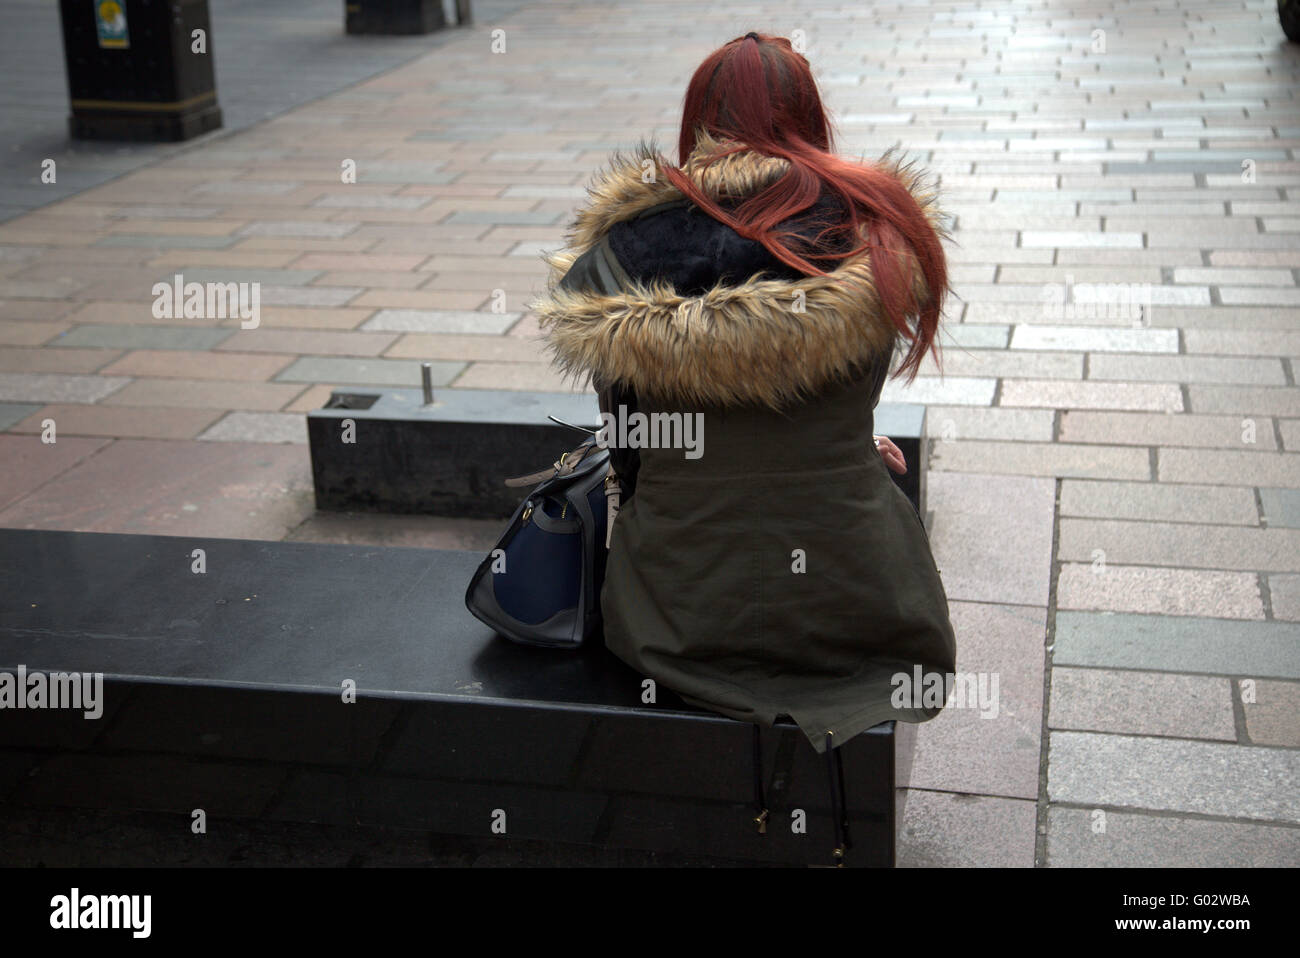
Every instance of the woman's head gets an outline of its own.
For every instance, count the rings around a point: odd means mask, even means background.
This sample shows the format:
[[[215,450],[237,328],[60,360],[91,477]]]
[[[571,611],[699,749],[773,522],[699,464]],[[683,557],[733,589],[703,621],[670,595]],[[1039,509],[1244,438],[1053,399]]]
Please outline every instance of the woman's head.
[[[806,59],[783,37],[761,36],[753,32],[730,42],[711,54],[696,70],[687,88],[678,146],[681,163],[695,150],[697,132],[702,129],[718,137],[741,139],[757,150],[782,143],[800,144],[824,151],[832,150],[832,136],[815,81]]]
[[[722,209],[679,168],[664,164],[664,173],[671,183],[716,218],[763,245],[781,261],[810,275],[827,272],[817,263],[831,264],[836,240],[848,235],[854,253],[869,253],[877,294],[886,317],[912,344],[898,372],[914,376],[927,352],[935,349],[937,326],[948,284],[943,246],[918,202],[896,176],[879,167],[843,161],[833,153],[833,133],[809,65],[786,38],[753,33],[732,40],[706,58],[692,76],[685,97],[678,146],[682,164],[695,152],[702,131],[717,140],[730,141],[713,159],[744,149],[789,160],[790,169],[782,179],[730,209]],[[790,230],[777,230],[778,225],[810,208],[825,192],[836,196],[848,214],[843,222],[827,224],[815,249]],[[922,272],[930,296],[918,303],[911,284],[909,260],[908,253]]]

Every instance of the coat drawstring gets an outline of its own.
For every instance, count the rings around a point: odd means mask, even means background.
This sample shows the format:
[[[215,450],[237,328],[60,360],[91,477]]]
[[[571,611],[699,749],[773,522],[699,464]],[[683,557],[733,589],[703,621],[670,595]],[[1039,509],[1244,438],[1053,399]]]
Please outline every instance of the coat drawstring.
[[[836,867],[845,867],[845,854],[852,846],[842,755],[835,747],[833,741],[833,732],[827,731],[825,738],[829,788],[831,800],[831,810],[835,844],[833,851],[833,860]],[[769,815],[764,792],[761,735],[761,728],[756,722],[753,726],[752,747],[752,761],[755,816],[754,821],[760,835],[766,835]]]
[[[826,746],[825,750],[827,762],[835,843],[833,858],[836,867],[845,867],[845,852],[852,847],[849,829],[846,794],[841,753],[836,750],[833,741],[833,732],[827,731],[825,739]]]

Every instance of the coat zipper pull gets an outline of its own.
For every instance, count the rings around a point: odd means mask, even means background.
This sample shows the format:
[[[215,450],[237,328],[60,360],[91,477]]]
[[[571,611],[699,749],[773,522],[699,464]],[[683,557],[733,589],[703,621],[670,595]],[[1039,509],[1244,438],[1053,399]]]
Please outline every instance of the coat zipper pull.
[[[605,488],[607,507],[606,520],[607,524],[606,549],[610,548],[614,523],[620,509],[621,497],[621,487],[617,477],[611,470],[605,479]]]

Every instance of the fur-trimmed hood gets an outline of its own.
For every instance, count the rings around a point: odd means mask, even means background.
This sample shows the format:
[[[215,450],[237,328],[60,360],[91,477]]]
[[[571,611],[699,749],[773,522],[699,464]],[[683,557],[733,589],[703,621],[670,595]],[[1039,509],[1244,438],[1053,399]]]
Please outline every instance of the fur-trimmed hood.
[[[754,276],[736,285],[717,285],[698,295],[682,295],[669,282],[627,282],[619,295],[605,295],[590,289],[561,288],[561,280],[580,256],[602,243],[614,226],[660,204],[685,198],[659,171],[656,151],[644,143],[631,154],[615,153],[607,170],[597,174],[588,190],[590,197],[569,229],[566,248],[545,258],[551,270],[546,292],[532,304],[559,368],[577,377],[592,376],[598,383],[629,385],[640,394],[674,402],[711,405],[761,404],[780,410],[891,356],[899,335],[882,313],[867,253],[849,257],[826,276],[809,276],[794,280]],[[748,151],[733,153],[705,167],[700,160],[726,145],[701,134],[695,151],[681,169],[711,198],[753,195],[784,175],[789,161]],[[909,189],[938,233],[944,232],[935,192],[915,169],[886,161],[885,167]],[[918,302],[929,298],[919,267],[908,254]]]

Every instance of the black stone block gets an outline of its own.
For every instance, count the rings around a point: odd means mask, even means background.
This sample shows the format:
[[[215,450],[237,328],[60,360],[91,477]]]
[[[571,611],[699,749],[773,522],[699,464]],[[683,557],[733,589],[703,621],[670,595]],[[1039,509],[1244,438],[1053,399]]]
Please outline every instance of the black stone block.
[[[468,781],[481,780],[489,767],[497,770],[492,777],[500,781],[564,787],[573,780],[578,758],[594,720],[588,713],[567,710],[531,708],[521,709],[486,708],[474,709],[437,701],[410,706],[407,720],[397,734],[380,770],[385,774],[416,775],[420,777]]]
[[[300,543],[0,529],[0,667],[103,672],[112,721],[88,722],[65,710],[0,711],[5,780],[12,783],[4,805],[139,810],[186,816],[196,807],[215,817],[437,830],[490,839],[492,810],[506,810],[507,837],[720,858],[819,864],[829,848],[827,766],[793,724],[763,730],[763,772],[774,823],[800,807],[808,814],[808,832],[755,845],[747,830],[752,815],[751,727],[687,705],[665,688],[654,705],[640,703],[640,677],[595,642],[577,653],[520,646],[498,637],[463,608],[463,590],[480,557],[474,553]],[[887,722],[842,745],[849,809],[867,846],[853,864],[892,861],[892,837],[914,728]],[[197,547],[207,551],[209,573],[194,575],[187,556]],[[356,681],[357,703],[343,704],[340,682]],[[88,739],[76,723],[101,727]]]
[[[344,703],[341,695],[299,694],[231,688],[216,688],[188,685],[138,685],[101,743],[112,751],[152,751],[279,762],[367,767],[374,759],[381,740],[399,712],[398,702],[361,697],[356,702]]]
[[[417,779],[364,778],[360,783],[360,823],[381,824],[484,838],[498,837],[492,830],[494,822],[501,821],[505,830],[499,837],[590,843],[596,837],[597,825],[609,799],[604,795],[563,790],[549,790],[492,782],[433,782]]]
[[[9,801],[19,805],[49,805],[69,807],[144,810],[189,816],[194,809],[204,809],[209,819],[221,817],[252,818],[259,816],[286,776],[282,769],[269,765],[256,766],[215,762],[184,756],[158,755],[127,755],[103,753],[54,755],[46,759],[12,792]]]
[[[600,422],[596,397],[563,393],[524,393],[482,390],[437,390],[434,405],[424,406],[421,390],[336,390],[326,407],[308,413],[307,422],[317,509],[436,514],[463,517],[507,518],[527,491],[503,485],[506,478],[541,471],[582,441],[583,434],[548,421],[548,413],[579,426],[597,428]],[[345,419],[355,422],[355,442],[343,442]]]
[[[509,518],[527,490],[503,486],[504,479],[541,471],[583,440],[582,434],[548,421],[548,414],[575,425],[594,429],[600,426],[600,413],[595,395],[478,390],[438,390],[432,406],[424,406],[421,390],[375,390],[355,388],[335,391],[324,408],[308,412],[308,431],[317,509],[332,511],[372,511],[488,518]],[[923,508],[925,462],[923,456],[924,406],[884,403],[875,410],[875,433],[892,437],[910,466],[905,475],[890,474],[920,512]],[[355,442],[344,442],[344,420],[353,421]]]
[[[345,26],[347,34],[407,35],[427,33],[446,27],[446,19],[441,0],[344,0]]]

